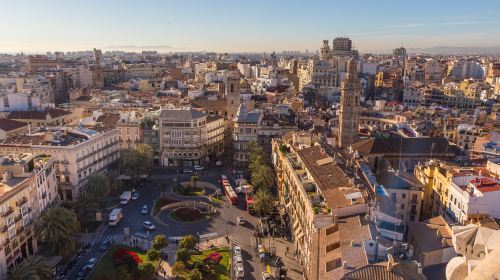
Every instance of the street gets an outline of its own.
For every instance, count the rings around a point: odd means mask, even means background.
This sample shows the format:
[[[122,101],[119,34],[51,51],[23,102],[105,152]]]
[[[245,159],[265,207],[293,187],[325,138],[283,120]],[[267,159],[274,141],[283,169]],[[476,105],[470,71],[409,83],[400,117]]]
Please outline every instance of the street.
[[[254,230],[259,220],[245,211],[245,202],[243,196],[240,197],[238,205],[234,206],[226,202],[214,208],[221,214],[204,221],[189,223],[180,223],[160,216],[162,222],[158,222],[151,216],[154,200],[160,196],[160,182],[168,181],[167,196],[179,200],[194,200],[208,202],[208,197],[188,197],[178,195],[172,192],[173,184],[173,179],[179,176],[181,182],[190,180],[191,174],[177,174],[177,168],[156,168],[151,175],[152,181],[145,184],[142,188],[138,187],[135,189],[142,195],[136,200],[132,200],[126,205],[122,207],[125,218],[114,227],[107,226],[107,220],[110,210],[103,214],[103,223],[87,241],[91,242],[92,246],[84,256],[71,270],[65,279],[77,279],[77,274],[90,258],[94,257],[99,259],[106,253],[98,251],[102,241],[112,238],[116,245],[123,242],[124,227],[128,227],[132,235],[138,232],[147,233],[141,224],[147,220],[155,223],[156,229],[150,232],[151,237],[160,234],[164,234],[170,239],[190,234],[196,237],[205,234],[211,234],[210,240],[228,236],[230,243],[241,247],[244,265],[245,279],[261,279],[261,273],[267,269],[259,260]],[[234,182],[232,173],[228,168],[220,167],[213,167],[198,174],[200,182],[207,182],[219,187],[219,179],[221,174],[225,174]],[[141,209],[143,205],[148,205],[149,215],[141,215]],[[238,216],[244,217],[247,222],[243,225],[238,225],[236,221]],[[168,262],[173,265],[175,256],[169,255]],[[201,242],[211,242],[207,240]]]

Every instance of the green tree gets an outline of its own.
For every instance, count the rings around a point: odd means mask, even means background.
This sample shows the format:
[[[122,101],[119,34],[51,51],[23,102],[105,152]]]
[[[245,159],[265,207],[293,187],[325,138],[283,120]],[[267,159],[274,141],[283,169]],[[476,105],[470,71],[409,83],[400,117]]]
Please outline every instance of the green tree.
[[[256,142],[252,141],[247,145],[247,149],[249,156],[249,163],[260,162],[264,163],[265,158],[265,154],[261,146],[259,146]]]
[[[150,279],[154,276],[156,269],[154,265],[149,261],[138,264],[140,265],[138,267],[138,268],[141,275],[142,279]]]
[[[46,259],[40,256],[31,256],[26,259],[22,262],[25,264],[25,267],[32,269],[36,274],[40,280],[47,280],[52,279],[53,275],[52,267],[50,265],[46,260]]]
[[[198,176],[194,175],[192,176],[191,177],[191,181],[193,185],[194,188],[196,188],[196,185],[199,179]]]
[[[176,277],[180,277],[186,274],[186,266],[184,262],[180,261],[176,261],[176,262],[173,266],[171,270],[173,276]]]
[[[152,247],[157,250],[160,250],[168,246],[168,242],[166,236],[161,234],[162,235],[159,235],[155,236],[152,242]]]
[[[79,223],[74,213],[67,209],[59,207],[46,208],[37,220],[35,227],[35,235],[45,243],[53,254],[64,256],[69,256],[75,249],[76,244],[74,236],[79,230]]]
[[[197,241],[195,237],[192,235],[187,235],[183,237],[182,238],[179,243],[179,248],[183,248],[191,250],[194,250],[196,246]]]
[[[147,256],[149,261],[155,261],[160,259],[160,254],[161,254],[159,250],[153,249],[151,249],[147,251]]]
[[[7,279],[10,280],[39,280],[40,278],[36,275],[36,271],[31,268],[26,266],[25,262],[20,262],[22,263],[17,263],[8,270],[7,275]]]
[[[256,193],[254,197],[254,207],[255,209],[260,215],[267,214],[270,212],[274,204],[274,199],[271,194],[267,190],[261,189],[256,192]]]
[[[76,201],[75,202],[72,207],[72,209],[76,214],[79,218],[79,220],[87,220],[90,218],[94,217],[96,212],[98,211],[101,205],[98,200],[99,199],[95,198],[88,193],[86,192],[81,192],[77,197]]]
[[[190,259],[191,255],[191,250],[186,248],[182,248],[178,250],[176,254],[176,260],[179,261],[186,263]]]
[[[132,280],[133,278],[132,276],[128,271],[127,267],[122,265],[118,265],[120,266],[115,267],[113,274],[113,280]]]
[[[107,173],[103,172],[97,172],[99,173],[94,173],[88,177],[88,179],[85,188],[85,192],[92,197],[97,199],[101,199],[109,195],[111,191],[112,185]]]
[[[149,174],[153,158],[153,150],[149,145],[145,144],[140,144],[134,149],[130,148],[122,152],[120,159],[120,166],[123,173],[130,175],[137,179],[142,175],[145,175]]]
[[[190,269],[186,276],[186,280],[203,280],[203,276],[200,270],[196,268]]]
[[[252,171],[251,184],[257,189],[268,189],[272,187],[274,182],[274,176],[275,176],[271,168],[267,165],[261,164]]]

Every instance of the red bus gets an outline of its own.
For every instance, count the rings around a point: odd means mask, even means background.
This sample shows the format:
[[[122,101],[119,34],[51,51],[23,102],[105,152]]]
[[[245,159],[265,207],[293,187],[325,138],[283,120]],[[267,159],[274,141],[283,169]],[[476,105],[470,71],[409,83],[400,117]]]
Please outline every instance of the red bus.
[[[222,176],[221,179],[221,184],[225,192],[226,196],[231,203],[231,204],[236,205],[238,201],[238,197],[228,180],[226,176]]]

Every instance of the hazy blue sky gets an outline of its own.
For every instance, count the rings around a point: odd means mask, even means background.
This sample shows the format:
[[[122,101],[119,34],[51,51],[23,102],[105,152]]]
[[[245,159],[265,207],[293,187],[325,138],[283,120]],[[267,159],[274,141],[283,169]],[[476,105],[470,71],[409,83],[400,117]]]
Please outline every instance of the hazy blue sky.
[[[331,39],[342,35],[351,37],[356,48],[362,51],[387,51],[402,44],[406,47],[461,46],[500,46],[500,0],[467,1],[457,0],[422,0],[414,1],[388,0],[344,1],[246,0],[135,0],[0,0],[0,52],[24,51],[29,52],[61,50],[82,50],[96,47],[105,49],[136,46],[140,49],[155,48],[165,51],[172,50],[249,51],[315,50],[320,47],[322,39]]]

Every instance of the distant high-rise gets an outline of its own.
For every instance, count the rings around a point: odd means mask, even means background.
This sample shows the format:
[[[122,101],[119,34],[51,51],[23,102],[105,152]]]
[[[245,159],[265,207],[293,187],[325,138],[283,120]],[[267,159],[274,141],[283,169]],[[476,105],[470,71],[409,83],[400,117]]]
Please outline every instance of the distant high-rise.
[[[344,37],[338,37],[332,40],[332,52],[336,53],[341,52],[351,52],[352,50],[352,43],[351,39]]]
[[[359,107],[361,87],[357,70],[357,62],[352,58],[349,63],[347,75],[341,86],[341,92],[339,124],[339,133],[338,138],[340,147],[344,148],[356,142],[358,133],[359,113]]]

